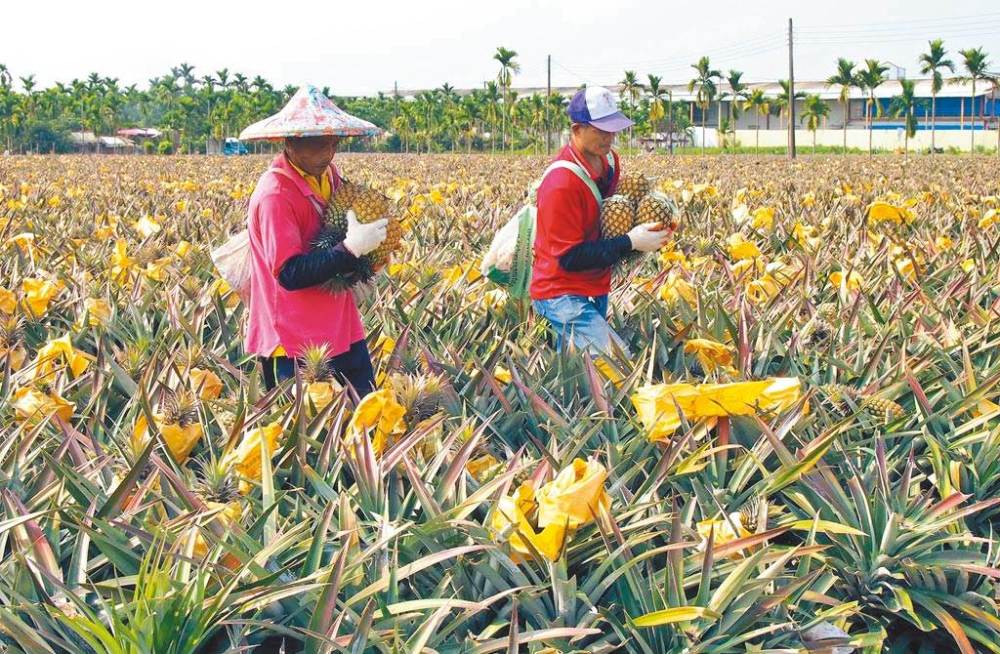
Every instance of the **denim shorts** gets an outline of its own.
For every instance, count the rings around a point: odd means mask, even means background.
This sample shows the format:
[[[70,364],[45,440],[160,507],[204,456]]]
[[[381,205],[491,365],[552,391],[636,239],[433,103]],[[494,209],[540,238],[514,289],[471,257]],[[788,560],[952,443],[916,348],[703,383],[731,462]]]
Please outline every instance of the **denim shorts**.
[[[557,346],[560,351],[565,351],[567,342],[571,342],[577,350],[588,349],[599,354],[611,354],[612,342],[627,355],[628,350],[623,340],[610,326],[607,321],[608,296],[589,297],[577,295],[565,295],[554,298],[533,301],[532,305],[536,312],[548,321],[557,334]]]

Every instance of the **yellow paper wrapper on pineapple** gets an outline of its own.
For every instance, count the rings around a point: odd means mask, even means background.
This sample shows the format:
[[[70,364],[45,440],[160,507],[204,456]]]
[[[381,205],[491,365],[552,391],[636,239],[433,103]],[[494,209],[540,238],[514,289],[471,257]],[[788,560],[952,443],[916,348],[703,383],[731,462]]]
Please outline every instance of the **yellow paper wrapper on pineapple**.
[[[532,555],[532,547],[551,562],[557,560],[566,538],[566,527],[564,523],[555,523],[537,533],[530,521],[529,516],[535,511],[534,492],[530,482],[524,482],[513,495],[501,498],[493,515],[491,525],[495,532],[502,533],[510,529],[508,540],[512,550],[512,557],[518,564]]]
[[[595,519],[610,508],[610,500],[604,488],[607,472],[603,465],[593,459],[585,461],[577,457],[571,465],[565,468],[550,482],[544,485],[537,491],[538,524],[541,529],[553,524],[565,524],[569,529],[574,529]]]
[[[610,382],[617,387],[621,387],[624,380],[624,377],[603,357],[595,357],[594,362],[595,368]]]
[[[801,387],[798,378],[771,378],[766,380],[723,384],[704,384],[696,385],[685,383],[654,385],[642,387],[633,394],[632,401],[650,440],[661,440],[670,436],[681,425],[681,413],[689,422],[714,417],[752,415],[760,411],[780,411],[788,409],[800,399]]]
[[[110,320],[111,314],[111,308],[109,304],[106,300],[98,298],[87,298],[84,303],[84,312],[87,318],[87,324],[92,327],[104,325]]]
[[[347,437],[350,442],[364,434],[369,430],[374,429],[372,437],[372,448],[377,457],[391,444],[391,438],[401,426],[403,417],[406,411],[395,399],[390,389],[382,389],[366,396],[358,405],[348,424]]]
[[[340,392],[342,389],[338,383],[327,381],[316,381],[308,384],[306,388],[307,397],[317,412],[321,411],[333,401],[335,394]]]
[[[70,371],[73,378],[79,377],[89,367],[90,361],[88,355],[74,348],[71,343],[69,333],[60,338],[51,340],[40,348],[36,356],[33,372],[35,381],[47,378],[54,373],[54,361],[62,359]]]
[[[14,313],[16,309],[16,296],[14,292],[4,288],[0,288],[0,312],[9,315]]]
[[[731,366],[733,361],[733,355],[730,349],[725,345],[709,339],[696,338],[689,340],[684,344],[684,354],[694,354],[705,372],[710,373],[720,366]]]
[[[198,394],[199,398],[203,400],[208,400],[217,399],[221,394],[223,387],[222,381],[214,372],[197,368],[192,368],[189,372],[189,380],[191,389]]]
[[[698,522],[695,529],[701,538],[698,548],[699,551],[706,551],[709,537],[713,533],[713,547],[717,547],[753,534],[742,525],[740,512],[734,512],[729,515],[729,519],[709,519]],[[744,551],[735,551],[726,558],[744,558]]]
[[[37,421],[49,416],[55,415],[68,422],[72,417],[75,405],[56,394],[47,394],[32,388],[21,388],[14,392],[13,408],[18,419],[30,421]]]
[[[11,349],[11,348],[0,347],[0,367],[4,366],[4,359],[9,357],[9,363],[11,371],[14,372],[18,371],[23,365],[27,355],[24,349],[19,347]]]
[[[203,429],[201,424],[195,423],[182,427],[178,424],[168,424],[162,422],[162,417],[158,414],[153,414],[157,427],[172,456],[180,463],[184,463],[203,435]],[[149,439],[148,423],[144,414],[140,414],[137,419],[132,434],[132,447],[135,454],[140,453],[147,443]]]
[[[32,317],[41,317],[47,312],[50,301],[62,290],[63,286],[61,282],[34,278],[27,278],[22,281],[23,301],[23,306]]]
[[[484,482],[498,470],[501,464],[497,459],[490,454],[486,454],[474,459],[469,460],[466,465],[466,469],[475,480],[480,483]]]
[[[223,459],[223,465],[232,466],[242,477],[252,480],[261,480],[261,449],[262,443],[269,456],[272,456],[284,431],[279,421],[262,427],[257,427],[246,434],[237,446],[226,454]],[[249,490],[249,486],[241,483],[241,491]]]

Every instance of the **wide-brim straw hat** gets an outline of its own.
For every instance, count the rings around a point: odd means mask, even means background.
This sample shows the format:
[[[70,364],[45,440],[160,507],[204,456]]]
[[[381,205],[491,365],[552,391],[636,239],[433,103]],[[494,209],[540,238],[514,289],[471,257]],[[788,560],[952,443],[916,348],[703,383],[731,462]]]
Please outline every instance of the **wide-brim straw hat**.
[[[274,141],[292,137],[328,136],[374,136],[381,132],[380,128],[369,122],[348,114],[313,86],[309,85],[300,88],[278,113],[255,123],[244,129],[239,136],[239,140],[265,140]]]

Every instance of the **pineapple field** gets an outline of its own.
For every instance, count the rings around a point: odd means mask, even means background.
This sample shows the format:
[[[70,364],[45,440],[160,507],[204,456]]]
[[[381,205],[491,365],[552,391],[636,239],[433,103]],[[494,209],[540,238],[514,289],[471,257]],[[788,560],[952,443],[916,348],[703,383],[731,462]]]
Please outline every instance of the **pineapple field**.
[[[15,653],[211,654],[225,652],[625,652],[630,654],[772,652],[1000,652],[1000,252],[1000,160],[984,157],[864,158],[624,157],[641,214],[670,216],[680,227],[662,252],[629,258],[614,274],[610,320],[633,356],[557,355],[543,320],[479,273],[479,259],[547,164],[544,157],[346,154],[335,159],[347,178],[376,190],[397,219],[400,247],[358,300],[377,373],[377,390],[359,403],[329,375],[323,351],[305,357],[301,381],[267,394],[258,365],[242,351],[247,308],[217,274],[208,253],[245,224],[246,203],[267,157],[0,157],[0,651]],[[631,225],[634,207],[625,202],[614,220]]]

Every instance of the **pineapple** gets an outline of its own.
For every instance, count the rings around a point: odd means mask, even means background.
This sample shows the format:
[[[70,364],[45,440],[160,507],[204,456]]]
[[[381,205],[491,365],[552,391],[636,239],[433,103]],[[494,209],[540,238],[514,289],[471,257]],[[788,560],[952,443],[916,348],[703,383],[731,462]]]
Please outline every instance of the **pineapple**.
[[[652,184],[650,179],[641,173],[629,173],[622,176],[619,182],[616,192],[627,197],[634,206],[638,204],[642,198],[648,194],[652,188]]]
[[[320,411],[332,402],[335,393],[339,393],[342,389],[341,385],[332,379],[332,372],[329,366],[329,360],[328,349],[326,345],[314,345],[307,348],[304,352],[301,359],[301,368],[304,381],[306,385],[306,394],[311,405],[316,411]]]
[[[193,489],[205,503],[210,510],[223,509],[220,516],[230,523],[238,522],[242,514],[243,508],[240,501],[241,497],[238,486],[238,481],[232,469],[220,461],[213,461],[200,464],[200,473]]]
[[[739,509],[739,525],[748,535],[761,532],[766,530],[767,514],[768,505],[766,500],[760,494],[755,494]]]
[[[862,401],[861,408],[874,417],[879,417],[888,422],[901,418],[905,415],[905,411],[901,405],[887,398],[876,395],[868,395]]]
[[[846,386],[838,384],[827,384],[819,387],[819,390],[826,396],[823,405],[827,410],[839,416],[845,416],[851,413],[851,403],[857,404],[860,400],[860,394],[856,389]]]
[[[654,192],[644,196],[638,203],[636,214],[636,224],[655,222],[660,223],[662,227],[676,228],[677,207],[667,195],[658,192]]]
[[[208,511],[214,514],[209,521],[218,524],[224,531],[228,531],[232,525],[240,523],[243,513],[243,507],[236,477],[229,466],[220,461],[214,460],[199,465],[199,473],[193,488],[196,493],[205,504]],[[208,554],[208,544],[198,527],[191,527],[195,541],[193,554],[201,559]],[[221,564],[232,570],[238,569],[242,562],[235,556],[227,552],[221,559]]]
[[[344,240],[347,232],[347,210],[353,210],[359,222],[366,223],[388,216],[387,235],[385,241],[374,251],[362,257],[359,269],[347,276],[339,277],[327,283],[327,287],[333,291],[340,291],[371,279],[375,272],[388,263],[391,254],[398,249],[402,236],[402,227],[398,220],[389,213],[390,206],[387,198],[371,188],[344,180],[328,204],[324,218],[324,224],[310,245],[315,248],[333,247]]]
[[[407,425],[414,426],[433,417],[441,411],[444,397],[442,380],[440,376],[422,374],[418,375],[394,374],[388,379],[399,403],[405,408],[406,412],[404,419]]]
[[[389,385],[398,403],[406,410],[403,419],[406,426],[412,430],[417,429],[440,414],[444,398],[443,382],[440,376],[424,374],[411,375],[397,373],[389,376]],[[419,451],[425,461],[432,459],[442,448],[442,425],[439,425],[426,435],[421,443]]]
[[[600,219],[603,238],[615,238],[627,234],[635,224],[635,211],[632,204],[627,197],[620,195],[615,195],[604,201]]]
[[[197,397],[187,389],[182,388],[174,392],[168,392],[161,405],[160,410],[154,413],[154,421],[172,455],[180,464],[186,460],[203,435],[203,428],[199,420],[199,403]],[[145,414],[140,414],[133,429],[132,438],[133,451],[137,453],[144,448],[150,436]]]

